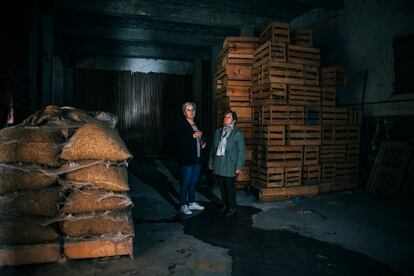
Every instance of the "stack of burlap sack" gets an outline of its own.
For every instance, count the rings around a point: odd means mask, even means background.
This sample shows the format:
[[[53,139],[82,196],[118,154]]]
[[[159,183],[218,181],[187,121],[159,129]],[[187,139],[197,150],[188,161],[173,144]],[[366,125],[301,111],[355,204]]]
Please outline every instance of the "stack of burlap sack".
[[[115,129],[116,118],[106,113],[90,114],[82,110],[66,107],[49,106],[32,115],[18,126],[0,130],[0,215],[0,244],[11,245],[46,243],[58,240],[60,236],[87,240],[101,238],[117,239],[133,236],[134,232],[130,211],[132,202],[127,193],[129,189],[126,165],[132,156]]]

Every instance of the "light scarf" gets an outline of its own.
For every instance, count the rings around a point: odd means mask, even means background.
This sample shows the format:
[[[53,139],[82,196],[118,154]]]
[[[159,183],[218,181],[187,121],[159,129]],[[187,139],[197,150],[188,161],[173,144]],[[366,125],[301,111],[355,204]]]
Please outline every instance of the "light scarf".
[[[231,132],[234,127],[234,124],[223,127],[223,129],[220,142],[219,142],[216,153],[217,156],[224,156],[227,144],[227,139]]]

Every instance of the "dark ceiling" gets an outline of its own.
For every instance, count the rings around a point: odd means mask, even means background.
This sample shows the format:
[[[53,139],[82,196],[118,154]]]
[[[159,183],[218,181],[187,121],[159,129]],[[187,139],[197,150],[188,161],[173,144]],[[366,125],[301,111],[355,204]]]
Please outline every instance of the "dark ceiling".
[[[73,55],[98,55],[163,58],[167,59],[190,60],[196,55],[210,55],[212,45],[220,45],[226,36],[239,36],[242,30],[257,34],[268,24],[272,21],[288,22],[306,12],[316,8],[334,9],[335,10],[343,8],[344,0],[254,0],[230,1],[218,0],[107,0],[54,0],[52,6],[55,22],[56,51],[62,53]]]

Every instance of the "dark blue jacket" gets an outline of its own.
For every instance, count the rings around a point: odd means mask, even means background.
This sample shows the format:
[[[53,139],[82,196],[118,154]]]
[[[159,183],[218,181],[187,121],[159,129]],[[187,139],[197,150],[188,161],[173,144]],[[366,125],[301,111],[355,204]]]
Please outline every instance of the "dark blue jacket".
[[[193,165],[198,162],[197,153],[197,139],[194,139],[192,135],[193,135],[194,131],[188,121],[184,117],[179,120],[176,129],[176,141],[177,147],[176,151],[177,153],[178,163],[180,166]],[[200,131],[202,131],[197,121],[195,123]],[[201,156],[203,153],[203,149],[201,149]]]

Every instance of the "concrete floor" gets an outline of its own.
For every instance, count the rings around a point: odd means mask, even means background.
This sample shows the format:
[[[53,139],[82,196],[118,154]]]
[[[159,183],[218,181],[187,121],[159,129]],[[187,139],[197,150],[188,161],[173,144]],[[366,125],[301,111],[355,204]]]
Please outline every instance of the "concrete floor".
[[[260,203],[243,191],[238,192],[239,211],[237,216],[229,218],[217,215],[219,196],[217,187],[211,190],[201,186],[197,198],[208,208],[189,217],[178,215],[175,208],[177,203],[178,169],[174,162],[166,160],[135,159],[130,165],[130,174],[131,196],[135,205],[133,213],[135,225],[134,258],[127,257],[74,261],[63,260],[55,264],[0,268],[0,275],[206,275],[392,275],[397,274],[414,275],[413,220],[414,204],[401,200],[386,199],[357,191],[328,194],[306,199],[266,203]],[[207,180],[203,177],[200,184],[205,184]]]

